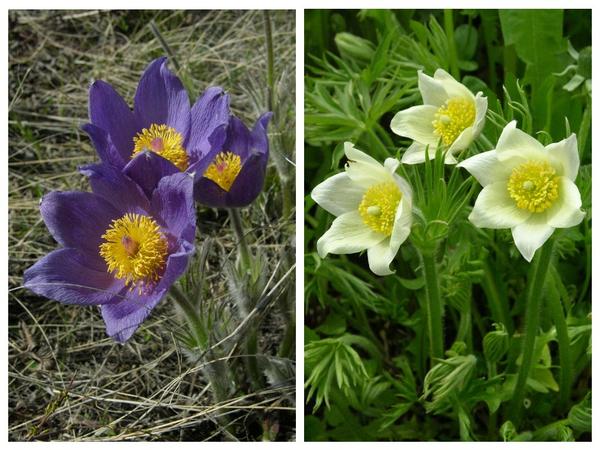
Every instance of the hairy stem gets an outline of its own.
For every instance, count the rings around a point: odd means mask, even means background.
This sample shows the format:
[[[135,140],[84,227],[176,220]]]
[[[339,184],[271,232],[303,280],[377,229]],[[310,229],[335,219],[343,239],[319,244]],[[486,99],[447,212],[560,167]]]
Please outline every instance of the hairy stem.
[[[175,283],[169,292],[183,313],[197,346],[201,352],[206,349],[208,339],[202,323],[197,311],[187,297]]]
[[[585,107],[578,134],[577,135],[579,147],[579,156],[580,160],[582,160],[586,145],[589,133],[591,122],[592,105],[591,99],[588,95]]]
[[[506,297],[500,295],[499,291],[488,260],[486,258],[483,262],[484,277],[481,282],[482,287],[485,293],[493,317],[496,322],[503,323],[510,334],[513,330],[513,324],[510,315]]]
[[[522,358],[512,399],[511,412],[514,425],[518,428],[520,423],[527,382],[533,363],[535,344],[539,323],[539,318],[542,295],[544,284],[549,267],[553,248],[553,240],[551,239],[539,249],[529,274],[526,303],[525,324],[525,331],[521,356]]]
[[[561,300],[561,295],[555,291],[546,296],[548,305],[556,330],[559,349],[560,367],[560,375],[559,406],[561,410],[565,410],[571,396],[571,388],[573,376],[573,370],[570,351],[570,340],[568,334],[567,324],[565,314]],[[553,277],[557,278],[560,275],[553,269]]]
[[[250,252],[246,241],[246,237],[243,228],[241,216],[238,209],[234,208],[230,208],[228,209],[232,226],[232,228],[236,234],[238,238],[238,244],[239,256],[244,269],[245,270],[250,270],[251,259]]]
[[[427,327],[429,336],[431,365],[434,366],[434,359],[442,358],[444,349],[443,340],[442,306],[439,289],[437,269],[434,257],[435,251],[430,252],[421,252],[421,259],[425,281],[426,301]]]

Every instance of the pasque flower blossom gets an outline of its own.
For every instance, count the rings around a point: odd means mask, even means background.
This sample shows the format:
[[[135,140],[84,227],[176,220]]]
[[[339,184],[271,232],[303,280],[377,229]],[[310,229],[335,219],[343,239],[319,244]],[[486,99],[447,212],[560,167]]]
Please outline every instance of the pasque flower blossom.
[[[409,138],[414,141],[405,152],[402,158],[402,163],[409,164],[415,164],[424,162],[427,148],[432,159],[439,143],[445,151],[445,164],[453,164],[457,162],[454,155],[458,152],[467,148],[478,136],[483,129],[487,107],[487,98],[483,96],[481,92],[474,96],[469,89],[457,81],[443,69],[437,69],[433,78],[418,71],[418,85],[424,104],[412,107],[397,113],[393,118],[390,126],[392,131],[401,136]]]
[[[171,285],[184,273],[190,256],[194,251],[195,217],[193,197],[193,180],[189,174],[179,173],[162,178],[150,197],[132,180],[118,170],[108,165],[99,165],[88,169],[93,192],[52,192],[43,197],[40,207],[41,214],[51,234],[62,247],[51,252],[27,270],[24,275],[24,285],[35,293],[66,304],[99,305],[106,325],[107,333],[118,342],[126,342],[151,311],[166,294]]]
[[[133,112],[128,106],[124,99],[106,82],[97,79],[91,86],[89,92],[89,109],[90,123],[82,127],[88,133],[102,161],[122,169],[133,161],[135,156],[144,151],[154,152],[171,162],[179,171],[196,172],[203,158],[211,149],[210,137],[217,128],[226,126],[229,119],[229,96],[219,87],[210,87],[191,108],[188,95],[180,80],[167,67],[167,59],[163,57],[151,62],[141,77],[135,95]]]
[[[145,165],[155,158],[136,158],[143,153],[154,153],[168,162],[153,163],[154,175],[145,179],[146,188],[153,190],[161,177],[182,171],[194,174],[198,186],[195,190],[197,200],[210,206],[245,206],[253,200],[261,190],[268,156],[268,145],[266,127],[271,113],[263,115],[251,133],[229,110],[229,96],[219,87],[209,87],[191,108],[188,96],[181,82],[167,67],[167,59],[163,57],[152,61],[141,77],[135,96],[133,112],[122,98],[109,84],[99,80],[91,84],[89,96],[89,113],[91,123],[83,127],[90,137],[103,163],[109,164],[125,171],[139,173],[139,166]]]
[[[267,112],[260,117],[251,131],[236,116],[231,116],[227,127],[224,141],[221,147],[216,147],[207,154],[205,158],[209,163],[201,176],[196,176],[194,195],[197,201],[211,207],[243,207],[251,203],[258,195],[263,187],[269,154],[269,145],[267,133],[267,125],[273,113]]]
[[[541,247],[557,228],[566,228],[578,225],[586,214],[580,209],[582,204],[580,193],[575,183],[579,167],[579,158],[575,133],[558,143],[553,143],[545,147],[531,136],[516,128],[516,121],[511,121],[504,129],[494,150],[481,153],[465,160],[458,165],[468,170],[479,182],[483,187],[468,219],[477,227],[498,229],[511,228],[515,245],[526,260],[531,261],[536,250]]]
[[[330,228],[317,242],[317,249],[320,256],[325,257],[328,253],[345,254],[367,251],[369,267],[377,275],[388,275],[392,273],[389,266],[397,253],[400,246],[409,236],[412,222],[412,191],[407,181],[395,173],[400,163],[397,159],[387,158],[383,165],[353,146],[351,142],[345,142],[345,152],[348,162],[344,172],[330,177],[314,188],[311,194],[312,198],[323,208],[337,217],[333,222]]]

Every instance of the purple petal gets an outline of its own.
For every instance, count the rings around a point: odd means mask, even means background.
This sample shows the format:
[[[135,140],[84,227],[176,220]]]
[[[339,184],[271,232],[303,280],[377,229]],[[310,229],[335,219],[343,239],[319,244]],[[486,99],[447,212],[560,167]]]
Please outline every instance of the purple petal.
[[[106,163],[111,164],[119,168],[124,166],[125,162],[119,152],[113,144],[108,133],[104,130],[90,123],[82,126],[81,129],[88,134],[101,160]]]
[[[190,256],[193,252],[193,246],[189,244],[181,247],[179,252],[169,256],[166,269],[161,280],[154,290],[149,294],[145,295],[141,295],[135,290],[131,291],[127,293],[127,298],[115,303],[102,305],[101,309],[108,333],[115,340],[122,343],[128,340],[139,326],[146,318],[154,308],[166,294],[171,285],[185,272]]]
[[[191,110],[191,123],[190,136],[187,147],[190,154],[202,156],[209,152],[211,148],[209,138],[218,127],[229,124],[229,96],[221,87],[210,87],[204,93],[195,103]]]
[[[240,156],[242,163],[248,157],[250,149],[252,137],[250,132],[241,120],[234,116],[230,116],[229,125],[227,131],[227,137],[223,145],[223,151],[228,151],[236,154]]]
[[[167,67],[167,61],[166,56],[155,60],[148,66],[141,78],[135,95],[134,106],[134,113],[144,129],[153,124],[159,125],[164,124],[177,130],[182,136],[186,143],[189,132],[191,116],[188,96],[181,82]]]
[[[258,153],[250,156],[246,161],[236,179],[232,185],[227,196],[227,202],[229,207],[241,207],[249,205],[259,195],[263,188],[267,161],[266,155]]]
[[[123,287],[123,282],[116,279],[104,269],[100,269],[91,263],[89,258],[75,249],[69,248],[63,248],[51,252],[24,272],[24,286],[39,295],[67,304],[94,305],[102,304],[112,301],[114,297]]]
[[[133,138],[139,130],[139,126],[133,114],[126,103],[122,98],[108,83],[98,80],[91,85],[89,93],[89,114],[92,124],[104,130],[108,133],[113,144],[120,154],[122,159],[126,162],[132,153],[134,147]]]
[[[270,112],[266,112],[259,118],[254,127],[251,133],[252,135],[251,149],[252,153],[256,153],[254,152],[265,154],[268,158],[269,149],[269,145],[267,132],[267,128],[270,120],[273,114]]]
[[[177,167],[169,161],[161,156],[153,152],[144,151],[139,154],[128,163],[123,170],[124,174],[126,175],[139,185],[150,200],[154,191],[163,177],[177,173],[181,173]]]
[[[209,138],[209,148],[208,152],[202,155],[196,154],[191,156],[200,157],[191,163],[187,170],[188,173],[193,173],[197,176],[201,176],[213,161],[219,152],[223,151],[223,146],[227,136],[227,125],[223,124],[215,129]]]
[[[149,210],[150,204],[149,199],[140,186],[116,168],[107,164],[93,164],[80,167],[79,171],[88,177],[93,192],[106,200],[123,215],[126,213],[143,213]]]
[[[170,234],[178,238],[181,237],[189,242],[194,242],[195,228],[195,214],[193,194],[193,179],[191,175],[186,173],[178,173],[161,179],[152,197],[152,213],[153,217],[160,218]]]
[[[43,197],[40,207],[42,217],[48,229],[57,242],[66,247],[78,249],[90,259],[90,265],[95,261],[103,263],[99,253],[99,247],[102,242],[101,236],[105,233],[113,219],[120,217],[120,213],[109,203],[99,196],[92,193],[82,192],[51,192]]]

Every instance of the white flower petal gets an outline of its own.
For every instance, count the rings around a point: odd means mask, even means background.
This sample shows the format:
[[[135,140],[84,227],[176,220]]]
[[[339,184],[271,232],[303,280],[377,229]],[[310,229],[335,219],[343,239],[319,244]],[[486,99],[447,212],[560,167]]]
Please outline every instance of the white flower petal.
[[[346,173],[340,173],[325,180],[313,189],[311,196],[320,206],[333,215],[338,216],[344,213],[357,209],[366,190],[353,182]]]
[[[393,252],[389,245],[389,239],[387,239],[370,248],[367,251],[369,267],[372,272],[380,276],[385,276],[395,273],[389,267],[397,252]]]
[[[451,145],[448,149],[448,154],[453,155],[456,153],[469,147],[469,145],[473,142],[474,138],[474,129],[472,126],[464,129]]]
[[[516,128],[516,121],[511,121],[503,130],[497,144],[496,149],[498,159],[503,163],[508,163],[511,169],[517,165],[528,160],[547,160],[548,158],[541,143],[526,133]]]
[[[509,195],[505,180],[486,185],[477,198],[469,219],[474,225],[480,228],[490,228],[494,229],[511,228],[516,226],[526,221],[532,214],[528,211],[517,207],[514,201]]]
[[[576,179],[580,164],[576,134],[571,134],[569,137],[559,142],[551,144],[545,147],[554,167],[559,168],[559,174],[567,176],[570,180],[574,181]]]
[[[546,223],[546,213],[540,213],[538,214],[532,214],[530,218],[525,222],[512,228],[512,233],[515,244],[522,256],[530,263],[536,250],[540,248],[553,233],[554,228]]]
[[[509,169],[499,162],[495,150],[492,150],[477,154],[459,163],[457,167],[463,167],[483,186],[499,181],[507,180],[512,172]]]
[[[424,104],[435,106],[438,108],[445,104],[448,99],[448,96],[441,82],[425,74],[420,69],[418,72],[418,85]]]
[[[402,193],[402,198],[405,199],[412,205],[412,199],[413,195],[412,193],[412,189],[409,183],[402,177],[396,174],[394,174],[394,180]]]
[[[434,134],[433,123],[438,108],[430,105],[418,105],[396,113],[391,122],[390,127],[395,134],[405,137],[424,144],[436,145],[440,138]]]
[[[341,215],[334,220],[330,228],[317,242],[317,250],[319,255],[323,258],[329,253],[338,254],[347,254],[359,252],[376,245],[386,238],[383,234],[374,231],[365,225],[358,211],[351,211]]]
[[[472,92],[465,86],[452,77],[449,73],[442,69],[437,69],[434,75],[434,79],[441,81],[443,87],[446,92],[448,98],[467,98],[473,100],[474,96]]]
[[[375,159],[369,155],[362,151],[356,148],[353,143],[349,142],[344,142],[344,151],[346,156],[348,160],[358,162],[374,165],[374,166],[381,167],[381,163],[380,163]]]
[[[349,142],[345,142],[345,152],[349,161],[346,167],[346,173],[353,183],[362,188],[367,189],[375,184],[391,181],[392,177],[390,173],[385,167],[372,157],[357,149]]]
[[[552,206],[546,211],[547,219],[547,223],[554,228],[567,228],[579,225],[585,216],[585,212],[580,209],[582,203],[580,193],[576,185],[566,175],[559,178],[559,197]]]
[[[425,162],[425,151],[427,146],[421,143],[413,142],[406,150],[403,155],[401,161],[404,164],[417,164]],[[429,146],[429,158],[432,159],[435,157],[435,150],[436,146]]]
[[[392,174],[394,174],[399,166],[400,165],[400,161],[399,161],[395,158],[387,158],[384,162],[384,167]]]
[[[390,239],[390,247],[395,255],[396,254],[400,246],[408,237],[410,235],[412,223],[412,208],[411,197],[403,197],[396,212],[393,230]]]
[[[474,139],[476,139],[484,128],[486,115],[488,106],[488,98],[483,96],[482,92],[478,92],[475,97],[476,111],[476,115],[475,120],[473,126],[474,130],[473,131]]]

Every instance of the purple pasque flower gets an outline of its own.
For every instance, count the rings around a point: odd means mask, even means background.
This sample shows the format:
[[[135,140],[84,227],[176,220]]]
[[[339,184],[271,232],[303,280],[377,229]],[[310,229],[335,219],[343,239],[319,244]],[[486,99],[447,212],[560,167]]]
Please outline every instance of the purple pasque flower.
[[[203,161],[198,166],[195,178],[194,197],[198,202],[211,207],[240,207],[247,206],[256,198],[263,188],[265,175],[269,154],[269,145],[267,133],[267,125],[273,113],[267,112],[260,117],[251,131],[237,117],[231,116],[223,139],[221,128],[211,138],[214,147],[204,156]],[[222,142],[221,148],[217,145]]]
[[[41,214],[51,234],[62,247],[51,252],[24,272],[24,285],[37,294],[66,304],[99,305],[105,322],[108,335],[122,343],[128,340],[173,284],[185,271],[190,257],[194,250],[195,218],[193,195],[193,179],[189,174],[179,173],[161,178],[150,197],[131,179],[115,168],[105,164],[88,169],[93,192],[52,192],[43,197],[40,207]]]
[[[126,168],[137,155],[145,151],[153,152],[168,160],[181,171],[194,172],[203,156],[210,151],[212,145],[209,139],[217,128],[226,126],[229,119],[229,97],[221,87],[209,87],[191,108],[188,95],[180,80],[167,68],[167,57],[161,57],[151,62],[142,75],[135,94],[133,112],[123,98],[106,82],[97,79],[91,86],[89,92],[89,111],[90,123],[82,127],[90,137],[102,161],[121,169]]]

